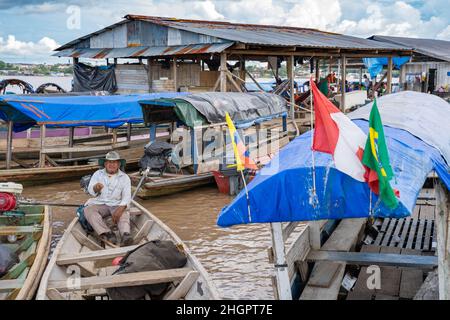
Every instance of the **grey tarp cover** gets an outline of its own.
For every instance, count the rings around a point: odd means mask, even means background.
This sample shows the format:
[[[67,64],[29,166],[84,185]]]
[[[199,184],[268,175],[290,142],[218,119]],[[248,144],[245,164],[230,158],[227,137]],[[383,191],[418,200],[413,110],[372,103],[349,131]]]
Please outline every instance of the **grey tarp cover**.
[[[225,93],[217,92],[208,92],[189,95],[177,98],[187,101],[192,104],[197,111],[203,115],[210,123],[218,123],[225,122],[225,112],[228,112],[235,123],[249,123],[253,121],[266,120],[280,115],[287,112],[286,103],[285,99],[275,94],[255,92],[256,93],[245,93],[229,92]]]
[[[98,66],[92,67],[81,63],[77,63],[79,64],[74,65],[74,76],[73,91],[78,92],[103,91],[114,92],[117,90],[117,86],[114,66]]]
[[[377,99],[377,105],[379,109],[382,121],[384,125],[405,130],[432,146],[438,149],[448,164],[450,164],[450,132],[449,128],[450,120],[450,104],[444,100],[434,95],[410,91],[403,91],[398,93],[386,95]],[[368,120],[373,103],[372,102],[347,115],[352,119],[363,119]]]

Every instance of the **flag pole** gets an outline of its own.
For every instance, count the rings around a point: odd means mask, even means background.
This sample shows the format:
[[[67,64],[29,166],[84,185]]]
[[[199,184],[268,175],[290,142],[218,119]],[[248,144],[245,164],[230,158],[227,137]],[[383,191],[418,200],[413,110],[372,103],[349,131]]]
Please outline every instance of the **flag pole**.
[[[243,180],[246,196],[247,202],[248,214],[249,222],[252,222],[251,217],[250,205],[249,196],[248,192],[247,185],[243,172],[243,170],[240,170],[242,179]]]
[[[316,203],[316,183],[315,162],[315,156],[313,148],[313,144],[314,140],[313,135],[313,131],[314,111],[314,99],[312,87],[311,81],[312,83],[312,76],[310,76],[310,90],[311,102],[310,123],[310,128],[312,136],[311,139],[312,162],[312,169],[313,187],[313,191],[312,189],[313,195],[313,207],[315,207]]]

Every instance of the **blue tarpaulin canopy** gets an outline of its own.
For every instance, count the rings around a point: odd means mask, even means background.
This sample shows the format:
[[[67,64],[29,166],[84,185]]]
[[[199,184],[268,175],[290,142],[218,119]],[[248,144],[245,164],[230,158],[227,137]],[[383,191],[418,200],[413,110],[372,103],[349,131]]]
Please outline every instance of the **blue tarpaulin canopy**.
[[[311,132],[307,132],[295,139],[281,150],[267,166],[260,170],[248,187],[252,223],[283,222],[368,217],[369,213],[370,191],[366,183],[360,182],[335,169],[331,155],[315,151],[316,198],[313,193],[313,179],[311,141]],[[384,206],[375,194],[372,199],[373,216],[399,218],[411,215],[419,193],[429,173],[433,170],[450,190],[450,169],[443,157],[444,152],[423,141],[417,133],[412,134],[404,129],[385,126],[384,129],[391,163],[395,176],[390,185],[400,192],[399,205],[394,211]],[[218,218],[217,224],[224,227],[239,224],[249,223],[246,194],[243,189],[229,206],[223,208]],[[366,134],[368,130],[368,120],[353,120]],[[394,112],[408,114],[408,104],[399,105],[400,110],[390,109]],[[450,113],[446,117],[439,120],[444,124],[450,122]],[[379,100],[379,109],[383,109],[382,102]],[[424,108],[423,113],[432,111]],[[442,139],[446,139],[447,135],[442,135]]]
[[[0,96],[0,118],[6,121],[14,121],[13,131],[18,132],[23,131],[36,124],[57,127],[96,126],[117,127],[127,123],[142,123],[143,119],[141,107],[138,101],[144,99],[170,98],[182,95],[187,93],[156,93],[137,95],[86,96],[46,96],[24,95],[14,95]]]
[[[383,70],[383,66],[387,66],[388,64],[388,58],[384,58],[383,57],[379,58],[364,58],[362,59],[365,66],[368,70],[372,79],[375,77]],[[399,69],[401,66],[409,61],[410,57],[395,57],[391,60],[393,60],[393,64],[394,68]]]

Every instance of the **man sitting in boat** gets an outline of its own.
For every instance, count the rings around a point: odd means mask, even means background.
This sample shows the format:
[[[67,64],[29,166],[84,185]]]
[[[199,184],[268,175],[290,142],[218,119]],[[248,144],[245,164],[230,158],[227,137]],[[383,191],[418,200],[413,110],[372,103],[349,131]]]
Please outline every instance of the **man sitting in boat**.
[[[119,153],[114,150],[106,154],[105,158],[99,160],[100,169],[93,174],[88,187],[89,194],[95,197],[88,200],[84,209],[84,214],[87,220],[94,230],[102,239],[116,244],[117,240],[116,236],[107,225],[103,219],[112,216],[113,223],[117,224],[121,237],[121,245],[131,245],[132,239],[130,235],[130,219],[129,212],[126,210],[131,200],[131,181],[127,174],[123,172],[125,164],[125,160],[120,157]]]

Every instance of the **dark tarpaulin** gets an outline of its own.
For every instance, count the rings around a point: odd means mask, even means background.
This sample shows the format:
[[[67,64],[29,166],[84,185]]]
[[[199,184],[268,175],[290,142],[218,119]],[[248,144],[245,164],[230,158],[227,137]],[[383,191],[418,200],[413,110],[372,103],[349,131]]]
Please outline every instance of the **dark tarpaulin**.
[[[229,92],[225,93],[217,92],[202,93],[194,94],[177,98],[188,102],[201,114],[207,119],[209,123],[218,123],[225,122],[225,113],[228,112],[233,121],[237,124],[248,123],[250,124],[257,121],[262,121],[281,116],[287,114],[286,100],[276,94],[258,92],[252,93],[245,93]]]
[[[99,66],[93,67],[80,63],[79,63],[74,66],[74,76],[73,91],[77,92],[100,91],[116,92],[117,86],[115,74],[115,70],[114,66]]]

